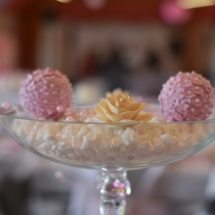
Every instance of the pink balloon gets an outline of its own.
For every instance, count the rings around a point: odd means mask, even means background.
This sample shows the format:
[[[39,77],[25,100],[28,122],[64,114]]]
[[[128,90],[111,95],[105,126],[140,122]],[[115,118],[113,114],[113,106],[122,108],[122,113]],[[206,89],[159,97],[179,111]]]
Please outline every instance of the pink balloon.
[[[162,18],[166,23],[174,25],[179,25],[184,24],[190,20],[192,16],[192,11],[190,10],[181,8],[175,1],[169,0],[167,0],[163,2],[160,8],[160,14]]]

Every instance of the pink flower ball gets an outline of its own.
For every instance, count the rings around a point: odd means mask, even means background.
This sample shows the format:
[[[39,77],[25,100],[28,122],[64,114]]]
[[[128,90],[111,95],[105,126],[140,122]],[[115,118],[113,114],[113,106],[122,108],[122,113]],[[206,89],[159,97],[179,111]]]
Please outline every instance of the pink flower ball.
[[[209,81],[200,75],[194,72],[190,73],[184,73],[180,72],[175,76],[170,78],[164,85],[159,96],[159,100],[161,107],[162,113],[166,116],[169,121],[179,121],[177,122],[185,121],[189,121],[204,120],[208,118],[212,112],[214,101],[214,89],[211,85]]]
[[[30,115],[37,118],[52,119],[56,120],[63,116],[66,109],[70,107],[71,103],[72,95],[72,87],[67,77],[58,71],[50,68],[44,69],[39,69],[35,71],[31,74],[27,76],[26,80],[23,83],[20,90],[20,100],[23,107],[26,112]]]

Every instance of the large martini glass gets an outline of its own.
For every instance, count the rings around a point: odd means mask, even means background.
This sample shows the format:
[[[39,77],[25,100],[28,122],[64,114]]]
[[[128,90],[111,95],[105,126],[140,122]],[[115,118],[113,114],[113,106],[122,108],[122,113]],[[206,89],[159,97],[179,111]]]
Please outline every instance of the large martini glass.
[[[84,168],[97,169],[101,171],[101,177],[98,188],[100,192],[100,215],[123,215],[126,207],[126,196],[131,193],[130,184],[127,178],[126,171],[168,164],[182,159],[202,149],[215,140],[215,120],[212,119],[203,121],[175,122],[170,123],[164,122],[142,123],[138,123],[127,125],[120,123],[65,122],[61,121],[57,121],[35,120],[23,114],[12,112],[8,112],[0,115],[0,121],[10,134],[24,147],[38,155],[52,161],[72,166]]]

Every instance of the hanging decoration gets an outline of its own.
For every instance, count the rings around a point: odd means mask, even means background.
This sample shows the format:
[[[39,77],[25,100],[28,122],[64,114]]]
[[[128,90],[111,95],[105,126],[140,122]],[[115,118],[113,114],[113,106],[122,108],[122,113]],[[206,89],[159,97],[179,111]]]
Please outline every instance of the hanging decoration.
[[[59,2],[64,3],[68,3],[72,1],[73,0],[56,0]]]
[[[101,9],[106,5],[107,1],[108,0],[83,0],[84,3],[86,7],[92,10],[97,10]]]
[[[184,9],[179,6],[175,1],[171,0],[166,0],[161,4],[160,9],[160,14],[162,19],[167,23],[173,25],[180,25],[185,24],[191,19],[192,15],[192,11],[190,10]]]

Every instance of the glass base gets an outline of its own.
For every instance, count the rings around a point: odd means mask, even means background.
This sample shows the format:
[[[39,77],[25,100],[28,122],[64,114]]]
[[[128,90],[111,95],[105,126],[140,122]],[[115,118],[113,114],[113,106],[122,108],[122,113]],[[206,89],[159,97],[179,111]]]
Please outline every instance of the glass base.
[[[129,196],[131,192],[130,183],[127,179],[127,175],[126,171],[122,169],[116,170],[114,170],[102,169],[101,175],[101,179],[99,187],[100,195],[100,214],[103,215],[123,215],[125,214],[126,204],[126,198],[128,194]]]

